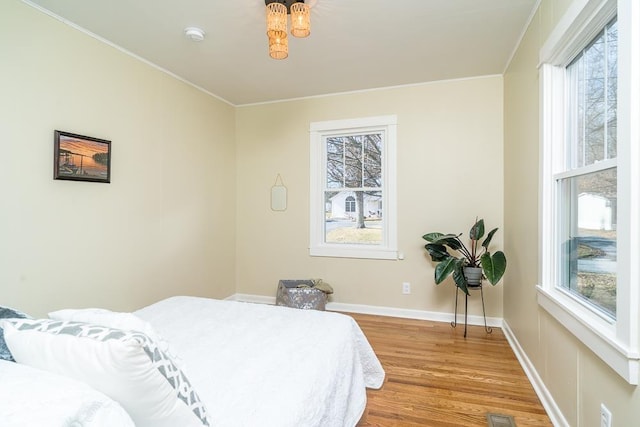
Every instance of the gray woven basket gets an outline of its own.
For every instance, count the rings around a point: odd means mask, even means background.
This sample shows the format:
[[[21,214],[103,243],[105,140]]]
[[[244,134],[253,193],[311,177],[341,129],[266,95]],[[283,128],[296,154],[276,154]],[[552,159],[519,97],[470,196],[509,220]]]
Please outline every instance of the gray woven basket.
[[[302,309],[312,309],[324,311],[326,306],[327,298],[327,294],[321,290],[313,288],[314,284],[312,280],[280,280],[277,288],[276,305]],[[297,287],[300,285],[306,285],[309,287]]]

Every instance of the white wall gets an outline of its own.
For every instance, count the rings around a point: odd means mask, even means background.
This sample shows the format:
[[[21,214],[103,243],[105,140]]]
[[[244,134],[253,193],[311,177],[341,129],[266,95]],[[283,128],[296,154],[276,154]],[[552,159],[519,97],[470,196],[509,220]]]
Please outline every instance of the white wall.
[[[0,8],[0,304],[14,306],[37,316],[60,307],[97,306],[130,311],[169,295],[182,294],[223,297],[235,292],[235,183],[234,108],[175,79],[16,0],[2,0]],[[53,129],[112,140],[112,181],[106,184],[53,180]]]
[[[425,254],[423,234],[433,231],[468,233],[476,217],[484,217],[488,227],[501,227],[494,241],[496,248],[502,248],[503,203],[502,79],[499,75],[472,79],[440,82],[415,86],[242,107],[238,108],[236,129],[238,170],[237,269],[237,292],[242,293],[274,296],[278,279],[321,278],[334,286],[333,301],[340,302],[452,313],[454,289],[452,281],[435,286],[433,265]],[[386,115],[398,116],[398,231],[399,249],[406,255],[403,261],[309,257],[309,122]],[[288,188],[288,209],[283,212],[270,211],[269,194],[279,172]],[[502,283],[486,291],[488,316],[502,317]],[[479,295],[470,299],[470,313],[481,314]],[[401,294],[402,282],[411,282],[412,295]]]

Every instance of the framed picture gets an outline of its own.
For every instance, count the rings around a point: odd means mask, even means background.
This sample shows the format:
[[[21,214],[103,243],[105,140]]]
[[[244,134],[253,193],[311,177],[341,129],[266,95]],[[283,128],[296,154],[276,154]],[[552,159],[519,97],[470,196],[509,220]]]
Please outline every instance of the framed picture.
[[[54,179],[99,182],[110,183],[111,156],[111,141],[56,130],[54,134]]]

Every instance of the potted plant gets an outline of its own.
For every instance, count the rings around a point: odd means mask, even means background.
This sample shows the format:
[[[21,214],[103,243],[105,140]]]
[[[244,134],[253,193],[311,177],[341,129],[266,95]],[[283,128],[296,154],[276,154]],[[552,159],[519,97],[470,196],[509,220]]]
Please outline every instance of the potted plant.
[[[425,247],[433,262],[437,263],[435,270],[435,281],[438,285],[451,274],[457,287],[469,295],[469,288],[481,286],[481,282],[483,275],[493,286],[501,279],[506,269],[506,256],[501,250],[491,254],[488,248],[491,241],[498,228],[495,228],[489,232],[484,240],[480,243],[485,234],[484,219],[477,219],[469,231],[470,245],[469,249],[460,239],[461,233],[457,235],[435,232],[426,234],[421,237],[428,242]],[[448,251],[453,250],[453,254]]]

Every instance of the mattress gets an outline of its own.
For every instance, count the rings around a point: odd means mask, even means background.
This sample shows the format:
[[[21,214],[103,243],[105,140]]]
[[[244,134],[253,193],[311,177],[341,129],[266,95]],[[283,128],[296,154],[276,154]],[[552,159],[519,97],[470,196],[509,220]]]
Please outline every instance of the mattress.
[[[366,408],[366,388],[378,388],[382,386],[385,373],[378,359],[360,328],[351,317],[335,313],[239,302],[180,296],[166,299],[133,313],[150,323],[166,339],[183,362],[186,374],[207,407],[212,424],[222,426],[329,427],[355,426]]]

